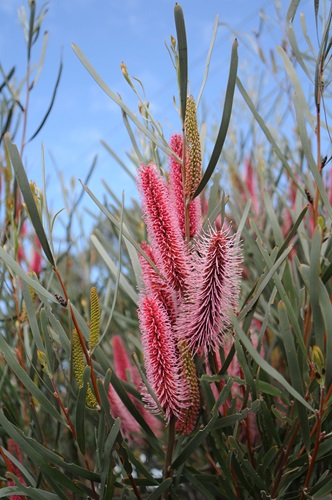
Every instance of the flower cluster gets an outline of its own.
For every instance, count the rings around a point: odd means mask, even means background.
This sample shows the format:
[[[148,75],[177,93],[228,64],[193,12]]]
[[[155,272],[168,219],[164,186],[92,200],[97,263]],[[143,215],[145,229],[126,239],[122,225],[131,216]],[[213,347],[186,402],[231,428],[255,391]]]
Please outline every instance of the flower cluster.
[[[141,291],[138,315],[142,337],[143,353],[147,379],[155,397],[145,391],[144,398],[152,413],[162,410],[167,424],[172,417],[176,418],[176,430],[187,434],[191,433],[197,422],[200,406],[199,390],[194,357],[218,349],[222,344],[224,336],[230,325],[230,312],[236,308],[239,290],[241,256],[239,246],[229,229],[222,228],[218,231],[210,227],[208,231],[202,231],[202,210],[200,197],[192,198],[201,174],[197,170],[199,149],[190,143],[189,155],[185,149],[182,136],[174,133],[169,143],[175,154],[170,160],[168,181],[164,178],[156,166],[152,164],[141,166],[138,173],[138,185],[141,197],[143,215],[147,228],[150,243],[143,243],[142,248],[152,263],[140,256],[144,287]],[[195,169],[191,166],[194,151]],[[190,183],[190,175],[195,175],[195,179]],[[187,186],[192,186],[188,192]]]

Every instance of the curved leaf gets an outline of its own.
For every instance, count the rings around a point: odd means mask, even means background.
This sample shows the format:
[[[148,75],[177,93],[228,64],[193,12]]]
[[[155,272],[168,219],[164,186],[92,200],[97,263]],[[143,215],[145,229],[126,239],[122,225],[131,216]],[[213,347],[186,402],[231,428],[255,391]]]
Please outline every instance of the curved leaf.
[[[209,180],[216,166],[223,148],[226,137],[231,116],[236,79],[238,64],[238,51],[237,53],[238,43],[236,38],[233,43],[231,57],[229,74],[224,106],[222,118],[219,130],[214,148],[208,165],[202,179],[195,192],[193,198],[197,197],[205,187]]]
[[[22,193],[26,206],[29,215],[41,245],[48,260],[53,267],[55,267],[55,263],[42,223],[30,186],[25,170],[16,145],[5,139],[6,148],[7,148],[16,177],[17,181]]]
[[[28,142],[32,141],[38,134],[41,130],[45,123],[53,107],[55,100],[57,92],[61,77],[63,66],[62,60],[61,59],[59,69],[56,81],[51,100],[50,104],[46,112],[44,117],[41,122],[39,126],[32,136],[29,138]]]
[[[181,119],[184,124],[186,112],[187,89],[188,81],[188,56],[187,47],[186,32],[184,18],[182,9],[180,5],[176,3],[175,5],[174,12],[175,22],[177,34],[178,49],[179,61],[179,69],[178,67],[179,75],[180,98],[181,106]]]

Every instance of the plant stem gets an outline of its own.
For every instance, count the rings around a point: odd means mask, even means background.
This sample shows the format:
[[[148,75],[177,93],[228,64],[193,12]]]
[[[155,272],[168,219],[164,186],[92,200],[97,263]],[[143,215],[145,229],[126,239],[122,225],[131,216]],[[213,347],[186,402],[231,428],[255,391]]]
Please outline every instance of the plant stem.
[[[320,398],[320,405],[319,409],[317,413],[317,421],[316,438],[313,452],[310,458],[309,455],[309,466],[303,489],[300,500],[304,500],[306,493],[314,467],[321,440],[321,426],[323,414],[324,413],[323,408],[325,392],[325,388],[324,385],[321,389]]]
[[[172,476],[172,472],[171,465],[174,447],[175,441],[175,429],[176,419],[174,415],[172,415],[169,422],[168,439],[166,453],[165,458],[164,471],[163,478],[164,480]],[[162,498],[165,500],[168,498],[169,490],[168,488],[164,493]]]

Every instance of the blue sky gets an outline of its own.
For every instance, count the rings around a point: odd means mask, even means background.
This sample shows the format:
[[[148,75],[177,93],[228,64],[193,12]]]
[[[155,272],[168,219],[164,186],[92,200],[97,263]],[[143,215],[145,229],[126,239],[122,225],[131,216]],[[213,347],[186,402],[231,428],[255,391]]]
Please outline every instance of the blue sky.
[[[63,175],[65,185],[69,187],[71,178],[84,179],[94,156],[98,154],[97,168],[89,185],[98,196],[102,193],[101,180],[105,179],[118,195],[124,188],[128,198],[135,193],[133,184],[100,144],[102,138],[123,158],[130,145],[121,117],[121,111],[98,86],[84,68],[70,47],[74,41],[114,92],[119,93],[132,109],[137,110],[137,100],[123,78],[120,68],[122,60],[126,63],[129,73],[142,81],[155,116],[163,125],[166,137],[180,130],[180,123],[171,98],[177,93],[175,73],[165,45],[175,33],[173,0],[70,0],[50,0],[43,28],[49,32],[49,39],[43,71],[37,86],[32,92],[27,137],[32,134],[42,118],[51,97],[61,55],[63,60],[63,73],[53,111],[42,131],[25,149],[24,160],[30,178],[39,181],[41,169],[41,143],[44,143],[49,196],[54,212],[62,208],[60,185],[54,167],[52,156]],[[181,4],[185,17],[189,50],[189,76],[191,93],[196,97],[202,82],[206,58],[216,14],[219,13],[219,21],[230,25],[234,30],[250,34],[258,28],[261,9],[271,20],[271,29],[264,34],[266,47],[274,47],[280,43],[280,31],[277,27],[274,0],[210,0],[206,1],[182,0]],[[6,72],[15,63],[18,80],[25,73],[25,45],[16,10],[27,3],[23,0],[0,0],[0,10],[2,30],[0,37],[0,60]],[[218,31],[208,82],[203,102],[211,117],[216,119],[220,116],[228,72],[230,52],[234,36],[228,28],[221,26]],[[239,46],[240,65],[239,74],[246,74],[255,47],[249,35]],[[40,44],[33,51],[33,62],[38,61]],[[285,14],[289,1],[281,0],[280,5]],[[308,1],[303,0],[303,6],[308,8]],[[37,8],[43,4],[37,1]]]

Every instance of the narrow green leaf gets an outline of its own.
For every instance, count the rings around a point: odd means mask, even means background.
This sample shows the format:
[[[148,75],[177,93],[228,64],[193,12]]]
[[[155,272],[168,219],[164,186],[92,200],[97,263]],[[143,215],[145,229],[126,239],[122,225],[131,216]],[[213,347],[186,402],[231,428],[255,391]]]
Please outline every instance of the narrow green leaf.
[[[208,53],[205,66],[205,70],[202,84],[197,98],[196,105],[196,109],[198,109],[201,98],[202,97],[205,86],[208,76],[211,58],[215,41],[219,23],[219,16],[217,13],[215,20],[213,28],[212,38],[210,44]]]
[[[48,328],[47,316],[46,312],[44,308],[42,308],[40,312],[40,317],[41,329],[42,331],[45,344],[45,352],[47,359],[49,369],[52,374],[54,373],[54,351]]]
[[[286,239],[285,240],[279,250],[277,256],[278,259],[280,256],[288,246],[295,235],[297,231],[297,230],[301,223],[310,205],[306,205],[299,215],[296,221],[287,235]]]
[[[292,385],[297,392],[303,397],[304,395],[304,386],[298,359],[299,355],[298,351],[296,349],[285,305],[283,302],[279,302],[278,306],[278,310],[280,325],[279,332],[285,347],[288,368]],[[302,435],[308,454],[310,450],[310,432],[308,419],[306,410],[302,404],[300,404],[296,400],[297,409],[300,422]]]
[[[133,181],[136,181],[136,177],[135,176],[128,168],[125,164],[110,146],[103,140],[100,141],[103,146],[111,155],[121,167],[129,176]]]
[[[332,3],[330,3],[329,13],[327,18],[325,22],[324,30],[321,37],[320,46],[318,55],[316,59],[315,78],[315,89],[314,93],[316,106],[317,108],[320,106],[321,102],[322,87],[324,75],[322,74],[321,69],[325,67],[329,60],[328,50],[326,50],[327,43],[330,38],[330,34],[332,18]],[[316,24],[317,22],[317,14],[316,16]],[[317,8],[318,11],[318,5]]]
[[[313,494],[312,498],[316,500],[330,500],[331,498],[332,484],[332,477],[330,476],[329,480],[317,491]]]
[[[313,58],[316,60],[316,55],[315,50],[309,35],[308,34],[307,26],[306,23],[306,19],[304,13],[300,13],[300,20],[302,32],[305,39],[307,43],[309,49]],[[310,74],[310,78],[311,80],[311,76]]]
[[[71,345],[70,340],[66,332],[62,326],[59,320],[53,314],[51,306],[45,301],[43,301],[46,313],[51,325],[52,329],[52,336],[54,339],[54,333],[57,337],[56,340],[59,345],[63,348],[67,356],[70,357],[71,351]],[[63,307],[60,304],[59,307]]]
[[[178,67],[179,75],[178,74],[179,82],[180,94],[181,110],[181,114],[182,124],[185,120],[186,110],[187,93],[188,77],[188,56],[185,23],[182,9],[180,5],[176,2],[174,9],[175,27],[176,25],[177,38],[179,61],[179,69]]]
[[[267,215],[272,229],[275,241],[278,246],[282,246],[284,240],[281,228],[279,223],[275,212],[275,208],[273,206],[271,198],[268,192],[264,190],[263,195],[263,199],[266,210]]]
[[[50,114],[54,104],[57,92],[61,77],[63,66],[62,60],[61,59],[59,69],[56,81],[49,106],[40,124],[36,130],[27,142],[29,142],[33,140],[39,133],[43,127],[47,119]]]
[[[294,28],[292,24],[288,24],[287,28],[287,32],[289,40],[291,44],[292,49],[298,63],[301,67],[311,82],[312,78],[310,73],[303,59],[303,57],[299,49],[296,39],[295,32]]]
[[[326,367],[325,365],[326,373],[325,378],[326,382],[326,386],[329,387],[332,381],[332,337],[331,333],[332,317],[332,306],[328,291],[320,279],[318,283],[319,289],[319,294],[320,306],[325,326],[326,336],[326,352],[325,359]]]
[[[235,39],[232,46],[232,50],[229,74],[226,92],[223,112],[220,126],[217,137],[208,165],[202,178],[193,196],[193,198],[197,197],[207,184],[216,166],[223,148],[224,143],[226,138],[231,116],[237,73],[238,63],[238,44],[237,39]]]
[[[312,81],[311,76],[304,62],[296,40],[293,24],[293,22],[300,0],[293,0],[290,4],[286,16],[287,28],[287,32],[292,49],[297,61],[309,79]]]
[[[240,241],[241,235],[247,221],[247,218],[250,210],[251,202],[249,199],[244,209],[242,215],[240,222],[237,229],[235,241],[238,244]]]
[[[256,363],[269,375],[282,385],[290,394],[307,408],[314,413],[314,409],[305,400],[286,380],[279,372],[267,363],[257,351],[250,340],[248,338],[243,331],[237,319],[233,313],[232,316],[232,320],[236,333],[239,337],[242,343]]]
[[[55,297],[49,292],[36,280],[31,278],[27,274],[17,262],[6,252],[2,246],[0,246],[0,257],[12,271],[35,290],[39,296],[44,297],[44,298],[53,302],[57,302]]]
[[[26,388],[37,400],[46,412],[57,420],[61,423],[63,423],[62,417],[41,390],[37,386],[18,362],[11,349],[6,342],[3,336],[4,335],[0,335],[0,348],[6,361],[20,381]]]
[[[148,497],[147,496],[148,500],[159,500],[162,496],[162,494],[170,488],[172,484],[172,479],[170,478],[166,478]]]
[[[144,163],[144,159],[142,154],[137,144],[136,138],[131,127],[127,116],[123,109],[120,111],[122,112],[122,116],[127,132],[131,142],[132,147],[137,157],[139,164],[143,164]]]
[[[52,267],[55,267],[55,262],[42,223],[30,186],[23,164],[16,146],[8,140],[5,140],[6,146],[8,151],[18,184],[21,190],[26,206],[30,218],[36,232],[38,238],[46,256]]]
[[[257,388],[258,392],[260,392],[271,395],[275,397],[280,398],[282,397],[282,393],[278,388],[271,384],[262,380],[256,380]]]
[[[233,413],[235,414],[225,416],[217,420],[213,426],[213,430],[216,430],[234,425],[235,423],[245,419],[250,413],[256,413],[260,406],[260,400],[256,400],[251,402],[248,406],[239,412]]]
[[[34,26],[35,22],[36,4],[35,0],[33,0],[29,3],[30,13],[29,24],[27,46],[27,56],[28,64],[30,61],[31,53],[31,49],[33,44]]]
[[[115,478],[112,465],[113,459],[112,449],[117,439],[118,435],[120,431],[121,422],[120,418],[116,418],[110,432],[107,437],[104,448],[103,460],[101,474],[101,498],[106,498],[105,491],[110,495],[110,493],[113,489],[112,484]]]
[[[85,454],[85,421],[86,399],[87,391],[89,386],[90,374],[90,367],[88,366],[84,369],[83,378],[83,387],[79,389],[78,396],[76,403],[75,420],[75,426],[77,438],[77,443],[79,448],[83,455]]]
[[[142,279],[142,275],[141,266],[136,248],[132,244],[127,238],[123,238],[127,249],[132,266],[136,280],[136,282],[138,289],[141,289],[143,285]],[[129,234],[129,230],[125,224],[125,223],[122,224],[123,230],[125,230]],[[122,239],[122,235],[121,233],[121,237]]]
[[[22,285],[23,296],[25,303],[30,326],[32,333],[34,341],[38,350],[44,352],[44,347],[42,339],[40,333],[36,315],[35,309],[34,309],[30,293],[29,287],[23,280]]]
[[[59,496],[55,494],[48,491],[43,490],[26,486],[20,483],[20,484],[14,487],[13,486],[5,488],[0,488],[0,498],[13,498],[12,494],[13,495],[24,495],[28,498],[35,500],[59,500]]]

